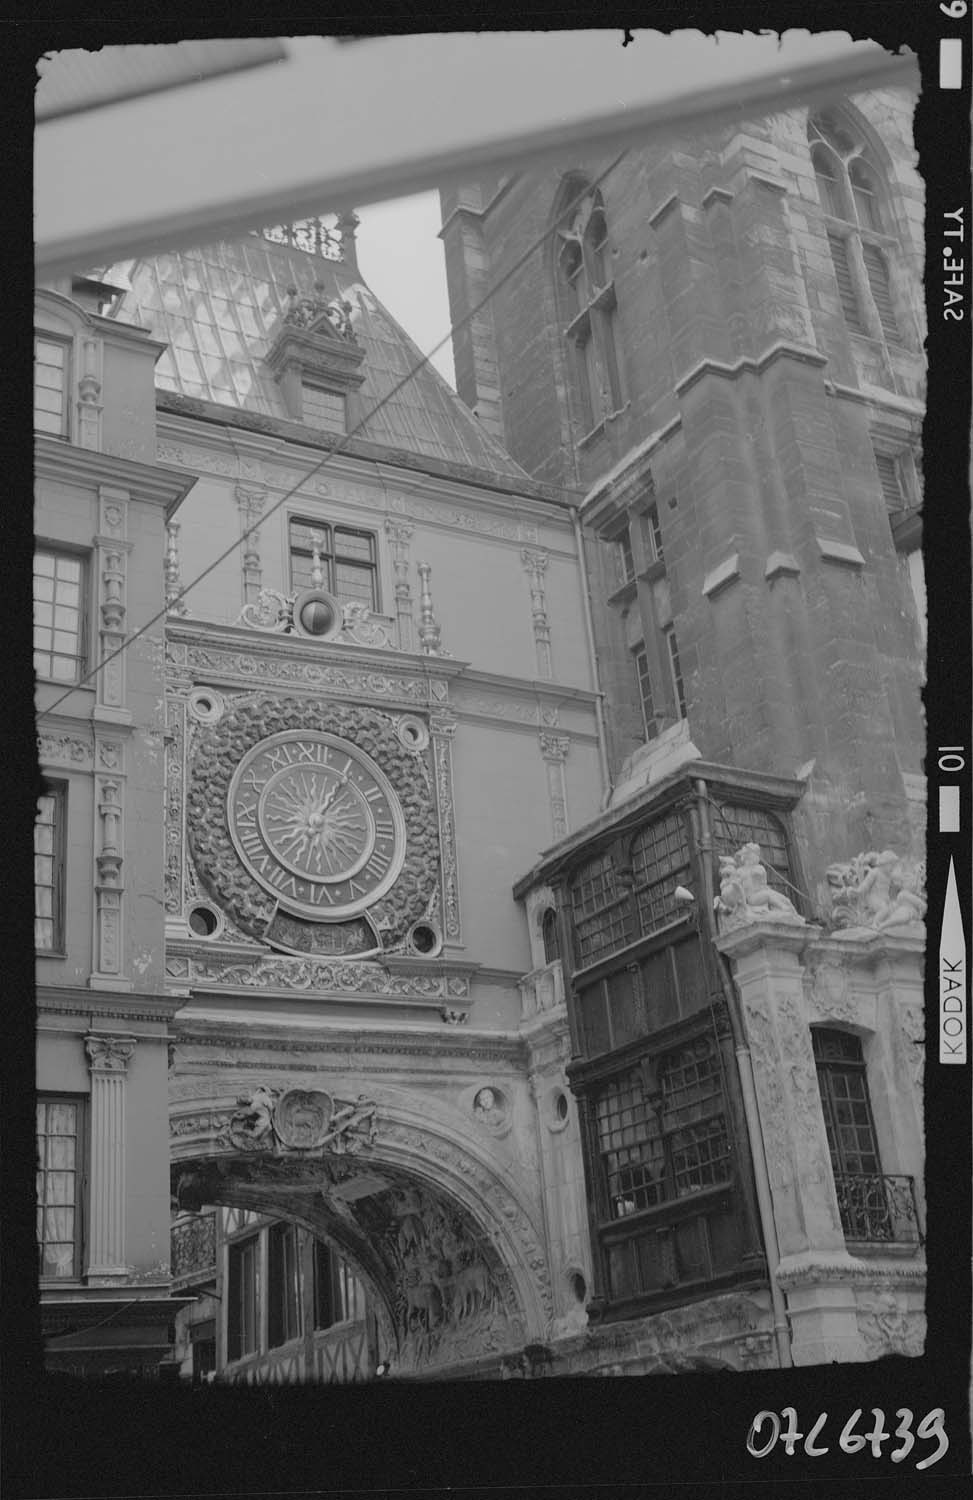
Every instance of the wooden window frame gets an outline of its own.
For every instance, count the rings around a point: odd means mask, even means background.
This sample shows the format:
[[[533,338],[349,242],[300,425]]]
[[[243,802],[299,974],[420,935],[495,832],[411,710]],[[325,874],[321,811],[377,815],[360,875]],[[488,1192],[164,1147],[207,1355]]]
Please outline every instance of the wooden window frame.
[[[50,676],[40,670],[35,660],[34,670],[39,680],[53,683],[61,687],[79,686],[85,675],[88,658],[88,618],[89,556],[86,552],[39,540],[35,545],[33,557],[33,578],[47,577],[36,572],[36,562],[39,557],[51,557],[54,562],[52,601],[34,599],[34,605],[51,603],[50,647],[31,646],[35,656],[41,653],[49,659],[56,658],[75,661],[74,675],[69,678]],[[59,560],[78,563],[78,583],[79,598],[77,607],[78,623],[76,653],[54,650],[54,611],[58,606],[56,595]],[[33,630],[45,630],[49,628],[37,623],[35,609]]]
[[[34,431],[47,437],[66,442],[70,442],[72,430],[71,396],[73,343],[64,337],[41,330],[34,330],[34,394],[35,398],[34,413]],[[46,343],[61,348],[64,352],[64,359],[60,392],[62,399],[62,412],[59,430],[55,432],[46,427],[38,427],[36,421],[37,412],[36,395],[38,388],[36,375],[38,364],[38,343]]]
[[[35,953],[43,957],[64,957],[66,952],[66,868],[67,846],[68,784],[66,780],[45,777],[41,796],[54,798],[52,846],[51,856],[53,869],[52,896],[52,943],[50,948],[37,946],[35,929]],[[36,850],[37,830],[41,825],[38,816],[34,826],[35,857],[48,857],[48,852]],[[37,911],[37,883],[35,866],[35,920],[49,920],[44,916],[39,917]]]
[[[302,1336],[302,1297],[300,1251],[296,1224],[278,1220],[267,1226],[267,1334],[268,1350],[278,1348]]]
[[[255,1229],[231,1240],[227,1246],[227,1363],[233,1363],[260,1355],[262,1351],[261,1280],[261,1250],[262,1230]],[[250,1283],[252,1294],[252,1343],[244,1348],[244,1340],[248,1331],[244,1326],[243,1304],[245,1291],[244,1272],[250,1268],[246,1280]]]
[[[340,565],[351,567],[371,579],[371,602],[366,605],[373,614],[380,611],[380,583],[378,538],[376,532],[338,522],[318,520],[302,514],[290,514],[287,521],[288,566],[289,583],[292,593],[313,586],[310,582],[296,583],[294,573],[294,558],[311,560],[314,554],[307,546],[294,544],[293,528],[298,526],[323,535],[324,543],[320,556],[325,577],[323,587],[340,600],[363,602],[359,597],[342,594],[337,587],[337,570]],[[370,559],[367,565],[358,558],[340,555],[340,537],[347,535],[368,540]]]

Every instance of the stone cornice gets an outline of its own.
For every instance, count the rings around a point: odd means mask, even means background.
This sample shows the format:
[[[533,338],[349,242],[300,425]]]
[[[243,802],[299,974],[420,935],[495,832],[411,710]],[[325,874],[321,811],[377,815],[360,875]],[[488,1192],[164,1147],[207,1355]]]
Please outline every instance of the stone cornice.
[[[635,446],[606,474],[597,480],[582,500],[580,508],[587,523],[598,525],[613,518],[615,503],[619,496],[630,490],[642,480],[645,466],[655,453],[682,429],[682,415],[678,414]],[[599,501],[609,499],[609,494],[612,505],[611,514],[602,515]]]
[[[411,1059],[444,1057],[479,1062],[490,1059],[521,1067],[525,1061],[525,1044],[519,1034],[463,1029],[461,1042],[456,1040],[457,1032],[447,1028],[425,1029],[413,1026],[398,1031],[387,1024],[373,1030],[360,1027],[331,1026],[325,1031],[280,1023],[259,1023],[192,1018],[174,1023],[173,1038],[177,1046],[282,1054],[293,1053],[329,1055],[351,1053],[354,1057],[395,1056]],[[206,1067],[225,1065],[207,1059]],[[226,1066],[239,1066],[239,1060],[225,1062]],[[343,1055],[336,1066],[347,1067]],[[189,1071],[179,1076],[190,1077]]]
[[[171,516],[196,482],[198,476],[159,464],[152,465],[104,452],[85,449],[42,435],[35,435],[35,474],[39,478],[78,483],[94,490],[107,484],[114,484],[130,493],[135,500],[163,505],[167,518]]]
[[[778,919],[769,918],[745,923],[719,935],[715,941],[717,947],[726,957],[740,958],[758,949],[777,949],[802,955],[812,940],[820,934],[820,928],[812,927],[801,919],[787,919],[782,917]]]
[[[776,1281],[785,1289],[807,1285],[845,1283],[872,1285],[879,1287],[906,1282],[925,1284],[927,1269],[924,1258],[917,1258],[910,1262],[878,1263],[853,1257],[844,1252],[809,1252],[786,1257],[780,1261],[775,1274]]]
[[[745,356],[731,363],[711,358],[702,359],[675,382],[676,395],[683,396],[700,379],[707,375],[713,375],[725,379],[734,380],[744,373],[761,374],[771,364],[781,358],[789,358],[821,368],[828,366],[828,358],[815,349],[783,341],[779,341],[757,356]]]
[[[347,435],[330,435],[310,428],[295,420],[268,416],[195,398],[176,397],[174,393],[156,390],[157,411],[168,416],[173,413],[189,416],[198,424],[221,428],[226,436],[235,429],[256,431],[279,436],[306,449],[319,452],[322,458],[339,446],[342,454],[385,464],[404,471],[414,470],[428,475],[474,484],[483,489],[543,500],[562,508],[573,503],[561,489],[532,479],[525,474],[523,478],[503,475],[463,463],[439,459],[377,443],[369,439]]]
[[[247,627],[190,618],[170,618],[166,625],[167,647],[179,644],[236,653],[251,658],[278,661],[283,658],[329,668],[362,669],[389,677],[421,677],[440,680],[454,678],[465,672],[468,664],[451,658],[360,646],[352,642],[333,643],[294,634],[263,632]],[[180,662],[169,662],[170,669],[181,676],[186,670]],[[224,680],[221,674],[206,671],[206,681]],[[261,686],[252,672],[246,672],[247,680]],[[236,673],[226,673],[226,681],[236,681]],[[430,692],[430,702],[436,697]]]
[[[36,1008],[38,1013],[63,1016],[76,1016],[85,1023],[93,1018],[167,1024],[185,1001],[166,995],[152,995],[132,993],[122,999],[119,994],[101,995],[94,991],[78,987],[38,985],[37,989]]]

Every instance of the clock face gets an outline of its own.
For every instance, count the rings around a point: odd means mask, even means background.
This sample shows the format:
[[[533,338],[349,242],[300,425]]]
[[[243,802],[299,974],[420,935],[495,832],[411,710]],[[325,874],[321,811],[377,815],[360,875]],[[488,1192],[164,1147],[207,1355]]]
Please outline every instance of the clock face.
[[[295,730],[265,738],[242,757],[228,787],[229,828],[238,855],[253,878],[276,897],[281,909],[320,921],[338,921],[363,910],[387,892],[400,872],[405,854],[405,825],[402,809],[389,781],[370,757],[348,741],[318,730]]]

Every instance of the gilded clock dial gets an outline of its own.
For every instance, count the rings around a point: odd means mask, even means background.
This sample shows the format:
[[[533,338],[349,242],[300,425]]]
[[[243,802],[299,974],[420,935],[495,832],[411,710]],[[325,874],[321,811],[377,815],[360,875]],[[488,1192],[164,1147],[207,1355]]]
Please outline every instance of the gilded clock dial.
[[[301,730],[282,733],[263,740],[244,756],[231,779],[228,796],[230,831],[239,856],[253,877],[276,896],[282,909],[320,920],[340,920],[374,902],[389,889],[401,867],[405,850],[405,824],[398,798],[380,768],[352,743],[327,733]]]

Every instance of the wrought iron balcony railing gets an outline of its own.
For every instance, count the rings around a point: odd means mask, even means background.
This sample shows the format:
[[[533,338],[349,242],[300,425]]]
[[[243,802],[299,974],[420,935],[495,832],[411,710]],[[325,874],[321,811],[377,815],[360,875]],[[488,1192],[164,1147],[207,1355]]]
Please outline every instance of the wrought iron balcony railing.
[[[847,1239],[864,1242],[919,1245],[924,1243],[919,1221],[914,1178],[903,1175],[836,1174],[835,1179],[842,1226]]]
[[[171,1274],[175,1282],[183,1283],[193,1280],[206,1278],[216,1273],[216,1215],[211,1213],[181,1217],[171,1226]]]

